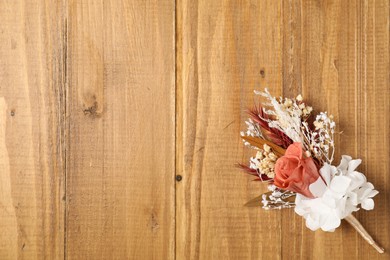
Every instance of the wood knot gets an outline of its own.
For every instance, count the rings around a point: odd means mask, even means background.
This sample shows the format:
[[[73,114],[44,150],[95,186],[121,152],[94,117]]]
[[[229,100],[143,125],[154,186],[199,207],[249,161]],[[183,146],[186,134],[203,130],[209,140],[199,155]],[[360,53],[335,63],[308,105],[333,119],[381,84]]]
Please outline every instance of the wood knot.
[[[152,232],[156,232],[159,228],[159,226],[155,212],[152,212],[151,215],[151,228]]]
[[[265,78],[265,69],[264,68],[260,70],[260,74],[262,78]]]
[[[101,113],[98,112],[99,107],[97,101],[95,101],[92,106],[90,106],[84,109],[83,110],[84,115],[89,116],[93,118],[96,118],[101,116]]]

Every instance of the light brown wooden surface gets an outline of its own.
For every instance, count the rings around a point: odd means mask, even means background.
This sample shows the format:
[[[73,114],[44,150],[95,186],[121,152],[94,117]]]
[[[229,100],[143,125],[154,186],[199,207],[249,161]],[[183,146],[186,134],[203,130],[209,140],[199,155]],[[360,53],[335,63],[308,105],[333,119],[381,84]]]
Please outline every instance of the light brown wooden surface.
[[[307,229],[302,219],[291,210],[280,212],[241,208],[242,204],[265,189],[261,184],[251,182],[231,166],[238,159],[247,160],[250,154],[243,150],[237,132],[244,127],[245,114],[240,112],[254,103],[253,90],[268,87],[274,95],[282,94],[292,96],[302,93],[317,111],[326,110],[335,115],[342,134],[337,138],[338,148],[336,163],[343,153],[364,159],[361,169],[381,192],[376,199],[377,209],[372,212],[359,212],[357,216],[376,239],[386,248],[390,246],[389,227],[389,167],[389,73],[389,14],[387,1],[244,1],[237,2],[233,1],[179,1],[177,8],[177,43],[177,86],[178,90],[177,171],[183,175],[183,182],[177,184],[176,211],[177,258],[182,259],[242,259],[385,259],[389,257],[388,253],[381,256],[360,238],[352,228],[344,224],[335,233],[313,232]]]
[[[245,202],[266,190],[265,186],[250,179],[234,167],[235,163],[247,161],[252,152],[243,147],[238,131],[244,129],[245,109],[257,102],[252,90],[267,87],[275,95],[295,96],[300,92],[317,111],[325,110],[335,115],[338,128],[336,164],[343,153],[364,159],[361,169],[380,192],[375,199],[375,211],[359,211],[356,216],[377,241],[389,252],[390,248],[390,156],[389,13],[389,1],[245,0],[241,1],[169,0],[158,1],[124,0],[95,1],[91,0],[33,1],[9,0],[0,2],[0,148],[0,259],[389,259],[389,253],[380,256],[345,223],[333,233],[313,232],[306,228],[303,220],[291,210],[273,211],[242,207]],[[182,181],[175,181],[175,174],[182,176]]]
[[[267,212],[259,209],[249,210],[242,205],[247,201],[267,188],[251,182],[236,169],[233,164],[249,157],[249,153],[243,153],[243,146],[239,136],[243,115],[242,111],[253,102],[253,89],[260,85],[270,85],[275,92],[281,93],[282,85],[282,37],[280,27],[281,4],[275,1],[262,1],[255,5],[244,1],[243,3],[212,1],[200,1],[196,4],[192,1],[183,1],[177,7],[178,16],[177,81],[178,96],[177,145],[177,174],[183,175],[183,181],[176,184],[176,247],[177,259],[260,259],[265,256],[280,255],[281,228],[280,224],[281,212]],[[267,73],[264,78],[260,73],[261,69]]]
[[[174,259],[175,227],[174,203],[175,119],[174,14],[174,3],[170,1],[147,2],[143,1],[76,1],[69,1],[68,61],[69,69],[68,119],[69,147],[67,154],[67,180],[66,255],[68,259]]]
[[[291,66],[284,70],[284,79],[300,82],[299,86],[289,83],[284,86],[284,92],[291,94],[301,91],[317,111],[327,111],[334,114],[340,135],[336,136],[337,151],[334,163],[338,163],[342,154],[346,154],[363,159],[363,164],[359,167],[381,193],[375,198],[376,208],[373,212],[361,211],[355,215],[378,242],[388,250],[390,246],[390,224],[388,199],[390,179],[389,170],[390,145],[389,134],[389,99],[390,95],[389,78],[389,14],[388,1],[327,1],[322,3],[310,1],[302,1],[297,8],[295,3],[284,8],[288,13],[292,10],[297,17],[292,17],[289,28],[283,32],[286,37],[290,36],[290,51],[285,51],[285,60],[290,58],[287,53],[292,53],[291,61],[286,62]],[[382,256],[375,252],[349,225],[343,223],[342,228],[334,233],[312,232],[306,229],[299,216],[291,213],[283,216],[283,227],[288,227],[293,220],[294,224],[286,229],[284,238],[282,256],[287,258],[292,255],[323,259],[389,259],[389,252]],[[296,233],[301,233],[299,240],[293,237]],[[343,246],[334,246],[342,243]]]
[[[64,64],[62,58],[64,54],[64,22],[63,3],[59,1],[15,1],[0,1],[0,4],[0,152],[0,259],[59,259],[64,257],[64,166],[64,134],[63,130],[64,94]]]

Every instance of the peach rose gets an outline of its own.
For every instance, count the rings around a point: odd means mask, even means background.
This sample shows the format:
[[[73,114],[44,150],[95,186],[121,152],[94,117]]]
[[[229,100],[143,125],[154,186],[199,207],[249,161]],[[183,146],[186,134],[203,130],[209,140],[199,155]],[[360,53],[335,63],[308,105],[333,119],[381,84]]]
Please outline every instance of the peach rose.
[[[309,185],[314,182],[320,177],[319,172],[312,158],[303,158],[303,152],[302,148],[301,143],[293,143],[288,147],[284,156],[280,157],[277,161],[275,166],[275,170],[274,185],[282,189],[292,191],[303,195],[309,198],[314,198],[313,194],[309,191]]]

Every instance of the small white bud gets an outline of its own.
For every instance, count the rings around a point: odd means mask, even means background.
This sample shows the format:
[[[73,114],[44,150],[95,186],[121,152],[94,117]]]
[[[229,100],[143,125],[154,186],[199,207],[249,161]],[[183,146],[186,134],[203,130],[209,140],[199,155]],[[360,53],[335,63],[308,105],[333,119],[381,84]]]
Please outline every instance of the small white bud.
[[[264,151],[268,153],[271,151],[271,147],[266,144],[264,144],[263,148],[264,146]]]

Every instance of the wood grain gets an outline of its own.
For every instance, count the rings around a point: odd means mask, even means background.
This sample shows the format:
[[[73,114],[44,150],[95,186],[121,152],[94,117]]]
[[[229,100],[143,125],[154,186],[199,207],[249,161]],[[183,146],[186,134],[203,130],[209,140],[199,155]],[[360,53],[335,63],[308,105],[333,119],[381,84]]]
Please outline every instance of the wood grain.
[[[183,181],[176,184],[176,259],[261,259],[267,256],[280,256],[280,239],[281,235],[280,212],[271,212],[245,208],[243,204],[267,188],[251,183],[249,178],[237,170],[234,165],[250,155],[247,151],[243,154],[243,146],[239,136],[240,129],[244,127],[243,121],[245,114],[241,112],[253,102],[253,88],[269,86],[273,93],[280,94],[282,86],[282,64],[281,3],[274,1],[179,1],[177,7],[177,133],[177,173],[183,175]]]
[[[64,166],[64,121],[63,114],[65,106],[63,98],[65,86],[64,45],[64,15],[62,1],[13,1],[0,2],[0,73],[0,221],[0,259],[60,259],[64,257]]]
[[[234,166],[237,162],[246,162],[253,152],[243,147],[239,132],[244,129],[245,109],[257,102],[252,90],[267,87],[272,94],[292,97],[300,92],[317,111],[325,110],[334,115],[338,126],[336,164],[343,153],[364,159],[360,169],[381,193],[375,198],[375,211],[361,211],[354,214],[386,251],[390,251],[390,148],[389,0],[278,0],[213,0],[151,0],[108,0],[104,1],[86,0],[35,1],[7,0],[0,2],[0,166],[0,259],[371,259],[389,259],[389,253],[378,255],[346,222],[333,233],[313,232],[306,228],[303,219],[291,210],[270,211],[242,206],[249,200],[266,191],[266,186],[253,181]]]
[[[235,138],[245,116],[239,111],[253,104],[252,89],[268,86],[274,95],[283,94],[291,97],[301,92],[315,108],[317,112],[323,110],[334,114],[342,134],[337,138],[337,159],[343,153],[364,159],[360,168],[381,192],[376,199],[377,209],[372,212],[360,212],[356,215],[362,223],[385,248],[389,248],[388,207],[389,163],[389,73],[389,3],[385,1],[311,1],[303,0],[274,2],[260,1],[241,1],[239,5],[229,1],[214,2],[192,1],[179,1],[177,8],[177,62],[178,114],[177,143],[177,171],[183,174],[183,182],[177,185],[177,233],[177,257],[193,259],[218,259],[222,258],[241,259],[387,259],[389,254],[380,255],[361,239],[352,228],[345,224],[334,233],[314,232],[307,229],[302,219],[292,211],[266,212],[240,208],[241,203],[261,192],[262,188],[256,183],[243,183],[242,176],[237,177],[232,166],[242,153],[245,160],[250,154],[242,152],[240,140]]]
[[[292,47],[292,53],[298,53],[292,60],[300,60],[297,71],[289,70],[287,78],[298,78],[295,82],[302,82],[302,86],[284,86],[284,92],[289,93],[301,91],[315,107],[318,111],[322,110],[334,114],[340,133],[336,138],[337,149],[335,164],[339,163],[341,154],[348,154],[354,157],[363,159],[363,165],[359,167],[380,192],[376,199],[376,208],[373,212],[361,211],[357,213],[357,217],[376,240],[388,250],[390,245],[389,236],[389,221],[386,217],[389,213],[388,199],[389,169],[389,131],[388,126],[389,118],[389,104],[386,100],[390,97],[389,88],[389,67],[389,13],[387,1],[327,1],[321,2],[301,1],[299,10],[289,7],[286,12],[295,12],[297,23],[293,19],[292,23],[300,24],[301,30],[295,38],[297,44]],[[295,224],[287,230],[289,237],[294,237],[294,234],[301,233],[296,239],[286,239],[283,244],[282,257],[287,258],[298,254],[302,260],[308,258],[325,259],[386,259],[390,254],[380,255],[374,250],[347,224],[343,223],[342,228],[333,233],[312,232],[304,228],[304,224]],[[298,221],[299,215],[292,218],[286,216],[283,220],[284,227],[293,220]],[[284,35],[289,35],[290,31],[285,31]],[[343,243],[342,247],[334,246]],[[292,34],[297,33],[292,28]]]
[[[66,259],[173,259],[175,239],[174,177],[175,169],[175,126],[174,7],[174,1],[75,1],[69,1],[69,53],[68,57],[69,75],[68,113],[69,143],[67,162],[67,182]]]

